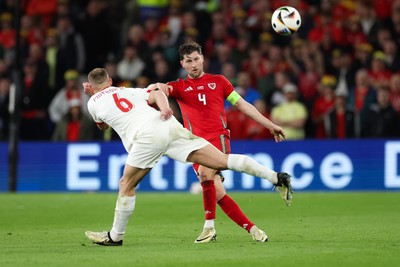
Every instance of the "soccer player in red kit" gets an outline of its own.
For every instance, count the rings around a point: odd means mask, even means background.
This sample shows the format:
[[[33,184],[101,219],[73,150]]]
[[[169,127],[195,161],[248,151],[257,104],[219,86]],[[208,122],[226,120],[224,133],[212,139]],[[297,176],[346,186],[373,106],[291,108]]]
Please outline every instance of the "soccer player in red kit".
[[[223,76],[204,73],[203,67],[204,59],[200,45],[195,42],[187,42],[179,47],[180,63],[189,75],[185,78],[174,81],[163,87],[164,92],[171,97],[176,99],[180,107],[185,127],[194,134],[204,138],[225,153],[230,154],[230,142],[224,105],[226,99],[243,113],[268,129],[274,137],[276,142],[286,139],[285,133],[281,127],[276,125],[259,113],[255,107],[243,99],[234,89],[231,83]],[[206,219],[203,231],[194,243],[204,243],[216,240],[216,232],[214,224],[216,204],[218,204],[228,217],[251,234],[254,240],[265,243],[268,239],[266,233],[256,227],[241,210],[237,203],[227,194],[222,184],[223,177],[220,172],[194,163],[194,168],[200,180],[203,191],[203,201]],[[276,186],[288,206],[292,198],[292,189]],[[278,177],[288,175],[285,173],[278,173]]]

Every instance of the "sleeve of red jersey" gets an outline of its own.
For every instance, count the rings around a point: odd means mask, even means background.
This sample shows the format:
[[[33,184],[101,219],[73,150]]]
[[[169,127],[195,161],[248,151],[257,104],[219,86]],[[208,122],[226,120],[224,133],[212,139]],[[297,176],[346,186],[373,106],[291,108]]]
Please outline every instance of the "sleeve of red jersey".
[[[233,86],[229,81],[227,78],[222,75],[219,75],[220,80],[222,85],[223,85],[223,90],[224,98],[227,99],[230,94],[234,91],[234,87]]]

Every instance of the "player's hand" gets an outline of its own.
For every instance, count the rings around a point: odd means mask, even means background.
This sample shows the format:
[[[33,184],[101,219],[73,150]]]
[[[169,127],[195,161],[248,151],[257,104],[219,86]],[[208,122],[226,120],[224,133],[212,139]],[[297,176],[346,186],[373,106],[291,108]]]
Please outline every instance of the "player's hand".
[[[286,140],[286,134],[285,132],[280,126],[274,125],[272,129],[270,129],[271,134],[274,136],[275,142],[280,142],[284,140]]]
[[[161,112],[161,116],[160,116],[162,120],[168,120],[173,114],[173,110],[169,107],[164,110],[159,111]]]
[[[166,96],[169,96],[170,91],[172,91],[172,86],[168,85],[164,83],[156,83],[157,88],[163,91]]]
[[[84,91],[84,93],[89,96],[95,95],[94,94],[94,92],[92,86],[89,82],[84,82],[82,83]]]

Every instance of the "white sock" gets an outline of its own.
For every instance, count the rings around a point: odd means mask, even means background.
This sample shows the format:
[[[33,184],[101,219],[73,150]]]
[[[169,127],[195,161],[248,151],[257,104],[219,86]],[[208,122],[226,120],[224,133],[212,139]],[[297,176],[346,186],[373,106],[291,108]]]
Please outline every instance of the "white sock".
[[[253,159],[247,156],[239,154],[228,154],[228,169],[244,173],[265,179],[269,180],[273,184],[277,184],[277,173],[274,171],[260,164]]]
[[[136,196],[123,196],[119,194],[117,199],[114,218],[113,226],[110,232],[110,236],[112,240],[116,242],[122,240],[130,217],[132,214],[135,208],[135,204]]]
[[[250,230],[249,232],[250,234],[254,234],[254,232],[257,228],[256,225],[253,225]]]
[[[210,220],[205,220],[204,228],[214,228],[214,219]]]

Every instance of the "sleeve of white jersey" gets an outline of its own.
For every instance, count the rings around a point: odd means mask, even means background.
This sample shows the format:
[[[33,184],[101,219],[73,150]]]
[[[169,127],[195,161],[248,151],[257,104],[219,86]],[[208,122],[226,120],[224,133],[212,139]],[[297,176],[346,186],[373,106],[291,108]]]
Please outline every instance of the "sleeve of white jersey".
[[[87,104],[88,109],[89,113],[92,117],[94,121],[94,122],[98,123],[102,123],[103,122],[99,119],[97,117],[95,110],[95,108],[92,101],[90,99]]]

